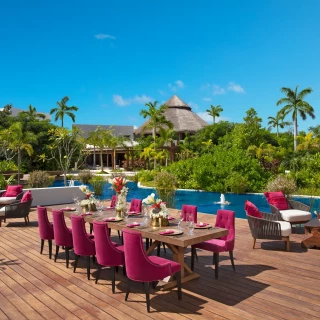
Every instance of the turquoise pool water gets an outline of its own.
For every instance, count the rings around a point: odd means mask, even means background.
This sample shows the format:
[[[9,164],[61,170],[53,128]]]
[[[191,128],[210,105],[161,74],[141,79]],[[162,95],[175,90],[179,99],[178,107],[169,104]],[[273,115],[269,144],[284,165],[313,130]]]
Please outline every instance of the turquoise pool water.
[[[232,210],[236,212],[236,218],[245,218],[244,204],[246,199],[255,204],[261,211],[270,212],[269,206],[263,194],[225,194],[226,201],[230,201],[230,204],[223,206],[219,204],[214,204],[214,202],[220,201],[220,193],[211,192],[183,191],[178,190],[176,193],[176,197],[175,208],[180,209],[183,204],[190,204],[198,206],[198,211],[206,213],[216,214],[217,210],[222,208]],[[147,197],[150,193],[155,192],[153,189],[148,189],[138,188],[137,184],[133,182],[129,182],[127,186],[129,187],[129,192],[127,198],[128,202],[133,198],[137,198],[142,199]],[[309,205],[313,202],[312,212],[320,207],[320,199],[313,199],[312,202],[310,198],[300,197],[294,197],[295,200],[300,201]],[[110,184],[107,184],[102,196],[98,197],[101,199],[110,199],[114,193],[112,189],[110,189]],[[55,181],[53,187],[63,186],[63,181]],[[75,185],[81,185],[81,183],[75,180]],[[89,183],[89,188],[92,189]]]

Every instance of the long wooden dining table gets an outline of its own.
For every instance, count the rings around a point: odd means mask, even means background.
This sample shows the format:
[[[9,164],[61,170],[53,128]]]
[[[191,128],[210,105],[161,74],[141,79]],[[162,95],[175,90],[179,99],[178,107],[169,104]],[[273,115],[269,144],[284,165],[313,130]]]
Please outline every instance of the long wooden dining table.
[[[160,232],[166,229],[178,229],[178,221],[175,219],[170,221],[170,226],[166,227],[156,228],[144,225],[144,217],[141,215],[136,215],[132,216],[129,216],[126,221],[124,220],[118,222],[112,221],[107,221],[108,227],[114,230],[121,231],[130,223],[135,222],[139,223],[141,225],[131,228],[141,233],[142,237],[148,239],[152,239],[152,243],[149,247],[146,252],[149,256],[159,244],[164,243],[171,251],[173,255],[173,260],[181,264],[181,282],[183,283],[200,277],[200,275],[191,270],[191,268],[185,263],[185,250],[190,246],[204,241],[222,237],[228,235],[228,230],[212,226],[212,227],[205,229],[194,229],[193,234],[189,235],[186,228],[183,229],[183,233],[179,235],[161,235]],[[117,216],[115,210],[111,209],[100,212],[94,212],[90,215],[86,215],[81,212],[63,210],[65,216],[70,218],[73,215],[83,215],[85,221],[91,224],[95,221],[102,221],[108,218]],[[168,279],[162,283],[161,290],[165,290],[174,287],[178,283],[172,278]],[[49,213],[53,209],[61,210],[67,206],[65,205],[58,205],[48,209]]]

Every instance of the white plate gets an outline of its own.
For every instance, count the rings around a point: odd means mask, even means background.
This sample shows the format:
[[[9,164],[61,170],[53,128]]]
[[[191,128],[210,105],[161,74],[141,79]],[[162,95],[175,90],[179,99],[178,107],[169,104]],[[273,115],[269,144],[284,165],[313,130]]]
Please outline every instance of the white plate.
[[[183,231],[178,229],[169,229],[167,230],[172,230],[175,232],[168,234],[160,234],[160,232],[164,232],[166,230],[162,230],[158,233],[161,235],[166,236],[173,236],[183,234]]]
[[[199,226],[195,225],[195,229],[205,229],[212,228],[212,226],[213,225],[209,224],[205,226]]]
[[[118,222],[123,220],[123,218],[114,217],[112,217],[116,219],[108,220],[108,218],[105,218],[101,221],[108,222]]]

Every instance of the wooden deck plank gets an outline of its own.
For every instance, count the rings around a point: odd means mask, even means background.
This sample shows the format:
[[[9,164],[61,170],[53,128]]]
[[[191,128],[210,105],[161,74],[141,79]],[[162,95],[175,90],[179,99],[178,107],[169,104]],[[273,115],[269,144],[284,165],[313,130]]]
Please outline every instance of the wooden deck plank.
[[[112,295],[108,270],[103,271],[100,283],[96,286],[93,280],[88,281],[82,264],[75,274],[71,268],[66,269],[63,254],[56,264],[48,258],[48,249],[46,244],[43,255],[39,254],[40,245],[35,210],[30,215],[31,226],[25,227],[22,219],[10,220],[0,228],[0,319],[73,319],[165,319],[195,319],[199,318],[210,319],[294,319],[301,318],[320,319],[320,293],[318,289],[320,284],[319,250],[306,250],[299,247],[304,235],[295,233],[292,237],[292,252],[286,252],[284,244],[279,241],[258,240],[256,249],[252,249],[252,239],[246,220],[236,219],[236,245],[234,253],[236,268],[234,273],[227,254],[221,254],[218,281],[214,277],[214,270],[211,253],[198,250],[199,260],[194,266],[201,277],[183,285],[183,301],[177,299],[176,289],[172,291],[157,291],[151,294],[151,314],[146,313],[145,295],[138,285],[130,294],[128,303],[124,301],[125,279],[119,272],[116,283],[116,294]],[[199,220],[215,224],[215,216],[199,214]],[[186,262],[190,266],[190,250],[186,251]],[[166,255],[161,251],[163,257],[171,258],[172,256],[168,251]]]

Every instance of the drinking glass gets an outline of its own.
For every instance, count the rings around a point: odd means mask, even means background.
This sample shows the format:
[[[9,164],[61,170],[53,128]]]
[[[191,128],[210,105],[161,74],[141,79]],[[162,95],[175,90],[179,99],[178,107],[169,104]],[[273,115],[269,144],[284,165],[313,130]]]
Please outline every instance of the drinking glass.
[[[189,223],[189,225],[193,223],[193,217],[192,213],[187,213],[187,220]]]
[[[182,211],[178,211],[179,218],[178,219],[178,229],[182,230],[181,223],[184,219],[184,213]]]
[[[128,207],[126,206],[125,205],[123,211],[124,221],[127,221],[128,219]]]
[[[188,235],[193,235],[194,229],[195,225],[194,227],[194,223],[195,222],[191,221],[188,227]]]

